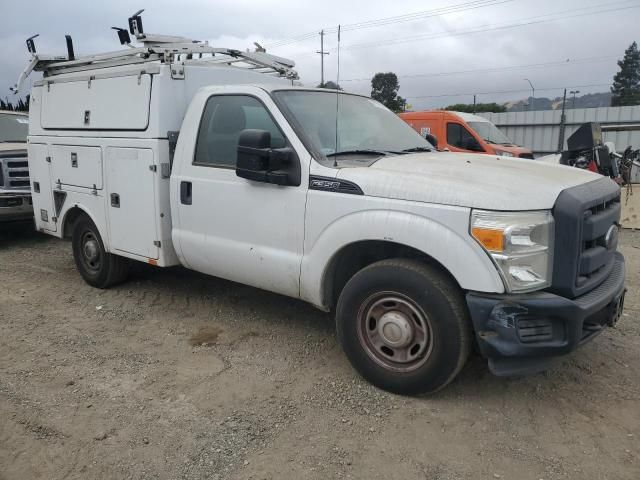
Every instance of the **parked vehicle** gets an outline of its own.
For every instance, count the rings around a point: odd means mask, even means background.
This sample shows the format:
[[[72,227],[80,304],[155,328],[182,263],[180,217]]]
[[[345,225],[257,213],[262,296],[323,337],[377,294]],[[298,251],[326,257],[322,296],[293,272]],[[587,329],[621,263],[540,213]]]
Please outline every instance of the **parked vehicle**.
[[[467,113],[441,110],[433,111],[411,112],[400,113],[400,117],[424,137],[428,135],[436,137],[439,150],[458,152],[467,152],[482,153],[509,157],[534,158],[531,150],[515,145],[502,131],[486,118]]]
[[[323,310],[335,311],[338,337],[349,360],[364,377],[381,388],[400,393],[434,392],[457,376],[475,342],[494,373],[502,375],[538,371],[554,357],[571,351],[619,319],[624,299],[624,259],[617,249],[620,189],[612,180],[585,171],[484,155],[436,153],[431,145],[382,105],[369,98],[340,92],[291,86],[293,62],[266,54],[209,47],[206,43],[144,34],[136,15],[128,23],[143,47],[62,62],[34,55],[31,64],[45,76],[33,84],[29,151],[37,229],[58,237],[71,237],[76,266],[88,284],[102,289],[125,280],[130,261],[140,261],[161,267],[177,265],[304,300]]]
[[[0,111],[0,222],[32,219],[33,213],[27,155],[28,115],[22,113],[10,111]]]

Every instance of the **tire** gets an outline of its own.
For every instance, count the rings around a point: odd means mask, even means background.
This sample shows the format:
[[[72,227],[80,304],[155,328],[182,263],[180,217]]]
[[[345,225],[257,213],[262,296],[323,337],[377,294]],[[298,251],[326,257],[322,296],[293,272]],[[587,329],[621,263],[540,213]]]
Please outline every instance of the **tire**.
[[[78,270],[86,283],[94,287],[103,289],[122,282],[128,277],[129,263],[127,259],[107,252],[99,232],[92,220],[86,215],[80,215],[74,225],[72,235],[72,246],[75,263]]]
[[[451,382],[464,366],[472,346],[472,333],[470,319],[462,291],[447,275],[435,267],[409,259],[391,259],[377,262],[359,271],[348,281],[339,298],[336,313],[337,334],[343,350],[356,370],[367,380],[379,388],[395,393],[409,395],[436,392]]]

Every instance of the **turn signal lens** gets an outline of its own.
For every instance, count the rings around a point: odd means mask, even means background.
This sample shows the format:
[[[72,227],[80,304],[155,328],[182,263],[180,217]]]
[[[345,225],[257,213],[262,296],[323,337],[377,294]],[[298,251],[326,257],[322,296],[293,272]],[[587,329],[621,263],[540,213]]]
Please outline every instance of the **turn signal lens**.
[[[476,228],[472,228],[472,236],[487,250],[493,252],[502,252],[504,249],[504,234],[502,230],[491,229],[475,227]]]

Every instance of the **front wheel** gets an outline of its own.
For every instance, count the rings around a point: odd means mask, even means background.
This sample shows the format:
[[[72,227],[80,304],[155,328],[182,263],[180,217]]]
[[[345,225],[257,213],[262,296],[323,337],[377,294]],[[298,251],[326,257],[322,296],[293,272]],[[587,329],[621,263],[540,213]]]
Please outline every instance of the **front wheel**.
[[[129,263],[127,259],[107,252],[98,230],[92,220],[87,215],[81,215],[75,222],[72,235],[72,246],[74,259],[78,270],[83,278],[89,285],[99,288],[106,288],[121,282],[125,280],[128,274]]]
[[[344,287],[338,302],[336,317],[338,337],[347,356],[357,371],[366,379],[382,389],[402,394],[432,393],[446,386],[460,371],[469,355],[472,339],[470,324],[462,293],[457,285],[444,273],[430,265],[407,259],[395,259],[376,262],[355,274]]]

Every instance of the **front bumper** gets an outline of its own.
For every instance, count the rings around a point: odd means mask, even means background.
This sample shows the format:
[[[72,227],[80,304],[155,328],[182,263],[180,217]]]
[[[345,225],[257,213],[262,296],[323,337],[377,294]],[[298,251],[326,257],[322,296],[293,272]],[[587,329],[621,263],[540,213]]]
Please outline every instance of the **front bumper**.
[[[624,281],[625,273],[624,257],[616,252],[612,270],[608,277],[596,288],[575,299],[569,299],[549,292],[538,292],[516,295],[469,292],[466,298],[481,354],[489,360],[490,370],[497,375],[513,375],[539,372],[548,367],[554,357],[569,353],[598,334],[607,326],[612,326],[619,318],[623,308],[625,289]]]
[[[18,192],[4,193],[0,193],[0,222],[10,221],[25,220],[33,218],[33,207],[30,193]]]

